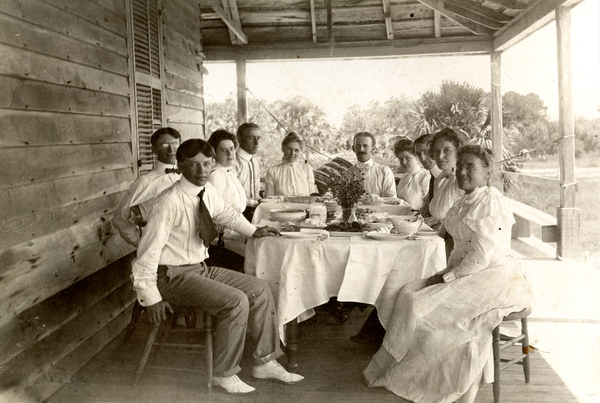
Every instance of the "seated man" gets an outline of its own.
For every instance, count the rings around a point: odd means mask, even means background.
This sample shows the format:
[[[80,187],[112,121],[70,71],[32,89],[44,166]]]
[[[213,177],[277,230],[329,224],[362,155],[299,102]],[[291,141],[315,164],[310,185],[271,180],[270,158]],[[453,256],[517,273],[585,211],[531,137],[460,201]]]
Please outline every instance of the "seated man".
[[[420,214],[427,219],[427,224],[431,226],[439,225],[439,221],[431,217],[431,213],[429,211],[429,203],[433,197],[435,178],[439,177],[442,172],[442,170],[438,168],[435,161],[430,154],[431,143],[433,136],[431,135],[422,135],[415,140],[414,145],[415,153],[425,169],[429,170],[431,175],[430,179],[428,195],[424,198],[422,206],[420,210]]]
[[[113,226],[118,230],[122,238],[132,245],[137,247],[140,237],[140,228],[145,226],[149,210],[155,198],[164,190],[179,180],[180,176],[175,167],[177,149],[180,143],[181,136],[179,132],[172,128],[167,127],[156,130],[151,137],[152,152],[156,155],[157,160],[154,169],[146,175],[139,176],[133,183],[125,196],[116,208],[112,222]]]
[[[261,199],[260,192],[260,165],[257,157],[259,142],[261,138],[262,132],[259,126],[253,123],[243,123],[237,130],[238,145],[236,162],[234,166],[239,180],[243,187],[246,193],[247,205],[244,215],[250,222],[255,210]]]
[[[356,155],[358,162],[344,173],[346,175],[355,175],[359,174],[364,175],[365,180],[364,185],[367,194],[375,194],[381,197],[397,197],[394,175],[389,167],[374,162],[371,158],[372,151],[375,144],[375,137],[371,134],[367,132],[359,132],[354,136],[352,149]]]
[[[226,204],[208,179],[214,165],[214,151],[208,142],[198,139],[184,141],[177,151],[178,168],[182,173],[182,179],[161,195],[153,206],[146,229],[139,245],[138,254],[132,265],[134,285],[140,305],[146,306],[151,322],[166,320],[166,310],[172,310],[170,304],[196,306],[217,317],[215,335],[214,384],[224,388],[228,393],[240,394],[252,392],[254,388],[241,381],[237,375],[244,347],[247,328],[253,347],[254,367],[252,373],[254,377],[262,379],[273,379],[289,384],[301,381],[304,377],[286,371],[276,360],[281,354],[274,302],[269,287],[260,279],[219,267],[207,266],[204,261],[208,256],[207,248],[218,234],[214,222],[229,227],[248,237],[277,236],[277,230],[269,227],[256,228],[239,213]]]

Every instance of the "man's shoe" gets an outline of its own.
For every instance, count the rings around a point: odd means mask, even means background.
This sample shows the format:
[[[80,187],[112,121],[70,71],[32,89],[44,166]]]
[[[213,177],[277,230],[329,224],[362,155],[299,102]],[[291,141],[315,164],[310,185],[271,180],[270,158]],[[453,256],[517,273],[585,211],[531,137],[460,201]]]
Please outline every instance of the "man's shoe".
[[[246,394],[255,391],[255,388],[250,386],[245,383],[236,375],[233,375],[228,377],[213,377],[213,385],[221,387],[228,393],[233,394]]]
[[[254,367],[252,371],[252,375],[256,378],[261,379],[270,379],[275,380],[288,385],[297,383],[303,380],[305,378],[299,374],[291,373],[284,369],[275,359],[264,364]]]

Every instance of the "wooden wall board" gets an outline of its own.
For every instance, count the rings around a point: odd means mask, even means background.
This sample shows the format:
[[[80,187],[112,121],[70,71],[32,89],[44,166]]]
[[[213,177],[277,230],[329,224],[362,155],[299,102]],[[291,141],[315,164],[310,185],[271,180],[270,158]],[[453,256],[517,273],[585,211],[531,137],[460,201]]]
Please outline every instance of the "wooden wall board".
[[[204,120],[203,110],[187,108],[169,105],[168,104],[166,108],[167,116],[167,122],[178,122],[191,123],[202,124]]]
[[[0,401],[4,397],[5,401],[18,402],[43,401],[66,383],[68,383],[72,377],[106,345],[121,333],[131,318],[131,303],[123,311],[113,318],[95,333],[87,339],[59,361],[55,363],[37,378],[29,383],[23,383],[3,392],[0,392]]]
[[[188,108],[200,110],[204,110],[204,101],[202,97],[181,92],[173,90],[167,89],[166,92],[167,101],[167,105],[171,105],[175,106]]]
[[[198,14],[190,14],[178,8],[173,7],[171,8],[165,8],[163,15],[164,26],[170,29],[175,30],[184,36],[200,43],[200,18]]]
[[[0,42],[17,46],[44,54],[90,66],[121,74],[128,74],[127,57],[91,43],[84,41],[26,22],[5,14],[0,14],[0,25],[2,29],[0,33]]]
[[[169,59],[165,59],[164,64],[165,70],[169,73],[175,75],[179,77],[193,82],[201,86],[202,86],[203,82],[203,74],[199,71],[196,65],[194,69],[181,64]]]
[[[104,71],[100,69],[77,64],[70,61],[7,45],[0,44],[0,52],[3,56],[0,60],[0,75],[10,75],[28,79],[105,92],[125,96],[129,96],[128,80],[125,75]]]
[[[107,144],[68,145],[46,146],[0,148],[0,160],[4,162],[0,167],[0,188],[8,187],[90,173],[123,168],[133,166],[130,143],[111,143]],[[19,171],[13,168],[19,166]]]
[[[195,57],[201,57],[201,52],[202,48],[199,42],[192,41],[177,31],[169,27],[165,27],[163,31],[163,46],[166,51],[168,49],[170,54],[182,53],[191,55]]]
[[[25,1],[15,0],[4,0],[0,6],[0,11],[7,14],[30,22],[65,35],[83,40],[95,45],[108,49],[124,56],[128,56],[128,51],[125,34],[118,35],[81,18],[59,9],[40,0],[29,0]]]
[[[42,112],[18,110],[0,110],[0,119],[3,123],[4,128],[0,133],[0,147],[10,147],[44,145],[90,144],[97,143],[116,143],[131,142],[131,131],[129,118],[70,114],[59,114],[48,112]]]
[[[201,85],[186,79],[182,78],[167,71],[165,74],[165,82],[166,88],[172,89],[181,92],[188,93],[192,95],[196,95],[203,94],[203,89]]]
[[[121,239],[118,235],[110,234],[108,238],[101,241],[76,250],[70,254],[69,259],[54,262],[50,262],[21,275],[5,279],[0,282],[0,289],[3,297],[0,301],[0,317],[7,315],[17,315],[86,277],[105,267],[109,264],[132,252],[133,247]]]
[[[0,86],[3,90],[4,97],[0,97],[0,108],[75,113],[85,113],[90,114],[123,117],[129,117],[129,97],[96,91],[41,82],[14,77],[0,76]]]
[[[111,11],[122,18],[126,18],[126,0],[93,0],[94,2]]]
[[[43,0],[44,2],[52,5],[55,7],[65,11],[69,14],[73,14],[97,26],[124,37],[126,37],[127,33],[126,20],[124,16],[100,5],[92,1],[80,1],[74,4],[72,0]]]
[[[182,141],[184,141],[193,138],[207,139],[207,134],[205,134],[205,128],[203,124],[175,122],[169,122],[168,125],[174,128],[179,131],[182,137]]]
[[[165,58],[187,67],[191,69],[195,68],[202,62],[203,58],[200,56],[187,51],[178,51],[174,48],[165,46],[164,52]]]
[[[107,325],[113,318],[117,317],[130,306],[133,296],[133,292],[131,284],[126,283],[81,314],[16,357],[7,364],[8,370],[0,373],[0,388],[5,390],[13,388],[17,385],[31,385],[46,372],[50,370],[54,364],[67,356],[79,346]]]
[[[128,190],[135,177],[133,173],[133,167],[129,167],[74,176],[41,182],[8,188],[0,193],[0,205],[2,209],[0,213],[0,221],[6,220],[15,217],[31,214],[37,214],[47,211],[111,194]]]
[[[100,270],[38,304],[17,315],[7,315],[0,320],[0,365],[2,365],[38,341],[49,335],[79,315],[98,302],[107,295],[126,283],[131,284],[130,276],[130,260],[134,257],[133,253],[111,265],[109,269]]]
[[[123,191],[98,198],[47,211],[41,213],[9,218],[1,222],[0,235],[0,250],[39,237],[50,234],[78,223],[82,221],[94,219],[113,212],[118,203],[124,195]]]

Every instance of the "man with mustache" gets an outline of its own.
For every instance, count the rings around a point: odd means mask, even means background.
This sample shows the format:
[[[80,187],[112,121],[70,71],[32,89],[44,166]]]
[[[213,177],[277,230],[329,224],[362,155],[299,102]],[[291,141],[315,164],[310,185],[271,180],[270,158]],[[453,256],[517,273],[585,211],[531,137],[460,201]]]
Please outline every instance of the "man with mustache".
[[[377,163],[372,160],[371,155],[376,142],[375,138],[371,133],[365,132],[359,132],[354,136],[352,149],[357,157],[358,162],[344,173],[350,175],[360,175],[364,176],[364,185],[366,194],[375,194],[381,197],[397,197],[394,175],[389,167]]]
[[[152,152],[156,155],[157,160],[153,170],[147,174],[139,177],[134,181],[129,190],[117,207],[112,222],[113,226],[118,230],[122,238],[136,248],[140,239],[141,228],[145,226],[149,210],[154,200],[162,191],[171,186],[181,177],[175,167],[176,161],[176,152],[180,143],[181,135],[176,129],[166,127],[156,130],[151,137]]]
[[[269,286],[258,278],[219,267],[207,265],[208,247],[218,234],[215,223],[232,229],[247,237],[256,238],[279,235],[278,230],[270,227],[257,228],[224,201],[217,190],[208,180],[214,165],[215,152],[209,143],[200,139],[190,139],[181,144],[177,152],[178,167],[182,174],[181,179],[158,197],[153,206],[146,229],[139,244],[138,256],[132,263],[133,282],[139,303],[146,308],[151,322],[160,322],[167,319],[167,311],[173,312],[170,304],[197,307],[217,317],[215,333],[214,366],[214,384],[233,394],[251,393],[254,389],[237,377],[247,334],[253,349],[253,378],[271,379],[287,384],[297,383],[304,377],[288,372],[275,360],[283,355],[280,346],[274,302]]]

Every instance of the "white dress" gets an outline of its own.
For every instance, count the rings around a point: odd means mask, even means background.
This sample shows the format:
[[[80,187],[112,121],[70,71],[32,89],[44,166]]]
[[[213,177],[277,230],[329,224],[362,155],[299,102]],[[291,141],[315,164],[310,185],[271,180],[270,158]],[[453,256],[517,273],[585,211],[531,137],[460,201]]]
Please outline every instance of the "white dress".
[[[226,167],[219,164],[216,164],[214,169],[209,178],[209,181],[217,190],[226,203],[241,214],[245,209],[247,204],[246,192],[238,178],[235,167]],[[228,228],[218,228],[220,231],[223,230],[223,236],[225,240],[225,247],[243,256],[245,253],[245,246],[246,238],[237,232]]]
[[[431,215],[440,221],[444,219],[449,209],[451,208],[458,197],[464,194],[464,193],[458,186],[455,174],[453,168],[448,170],[445,170],[436,178],[433,197],[429,204],[429,210]]]
[[[283,162],[277,165],[268,168],[266,173],[265,186],[265,196],[305,196],[318,192],[315,183],[314,174],[311,166],[303,162],[297,162],[291,163]]]
[[[418,210],[422,207],[425,197],[427,197],[429,189],[429,183],[431,175],[429,171],[417,165],[413,171],[402,176],[397,187],[397,197],[408,202],[412,209]]]
[[[455,240],[455,247],[450,258],[448,268],[444,270],[446,283],[425,287],[425,279],[408,284],[400,292],[381,348],[373,357],[363,374],[371,387],[384,387],[402,398],[415,402],[446,403],[455,401],[480,379],[488,383],[493,381],[493,358],[491,333],[505,315],[531,306],[532,300],[530,289],[520,267],[519,260],[510,255],[510,230],[514,220],[508,204],[497,190],[486,186],[460,197],[449,212],[444,223]]]

